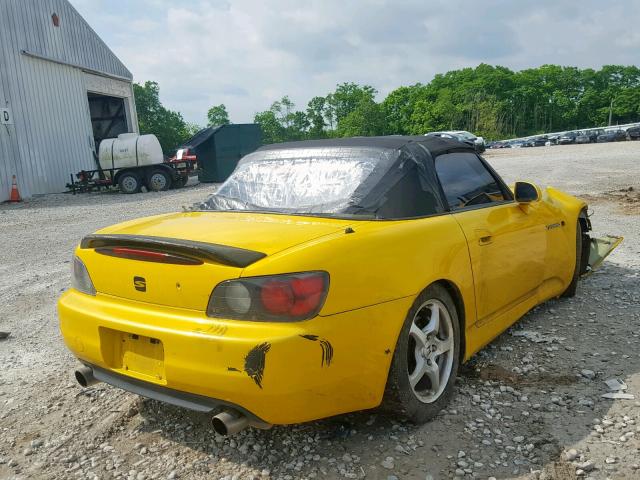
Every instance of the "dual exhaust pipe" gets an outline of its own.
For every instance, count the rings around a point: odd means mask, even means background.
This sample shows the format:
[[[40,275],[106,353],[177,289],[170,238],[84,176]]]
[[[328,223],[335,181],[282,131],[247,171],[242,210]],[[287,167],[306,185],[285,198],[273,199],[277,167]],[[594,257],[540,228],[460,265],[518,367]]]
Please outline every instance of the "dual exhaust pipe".
[[[261,429],[269,429],[273,425],[257,421],[251,420],[245,415],[235,410],[225,410],[213,417],[211,421],[214,429],[218,434],[226,436],[235,434],[250,426]],[[75,370],[74,374],[77,381],[84,388],[100,383],[101,381],[95,378],[93,371],[90,367],[84,366]]]

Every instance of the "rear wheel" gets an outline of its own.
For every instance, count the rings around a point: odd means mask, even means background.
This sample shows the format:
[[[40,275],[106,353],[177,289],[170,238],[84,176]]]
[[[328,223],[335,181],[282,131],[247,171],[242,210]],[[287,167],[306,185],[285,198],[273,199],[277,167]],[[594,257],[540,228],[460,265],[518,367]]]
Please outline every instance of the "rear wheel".
[[[434,417],[451,399],[459,363],[460,341],[460,332],[457,312],[451,297],[445,288],[439,285],[432,285],[421,293],[410,310],[406,318],[396,346],[387,384],[386,401],[391,408],[415,423],[423,423]]]
[[[139,193],[141,186],[141,180],[139,176],[135,173],[131,172],[125,172],[119,176],[118,183],[121,192],[127,194]]]
[[[563,297],[570,298],[575,296],[580,275],[580,269],[582,261],[582,247],[583,235],[582,228],[580,220],[578,220],[576,228],[576,253],[575,266],[573,276],[571,282],[565,291],[560,295]]]
[[[150,191],[164,191],[170,188],[172,181],[171,177],[168,172],[160,169],[156,169],[151,171],[147,178],[147,185]]]

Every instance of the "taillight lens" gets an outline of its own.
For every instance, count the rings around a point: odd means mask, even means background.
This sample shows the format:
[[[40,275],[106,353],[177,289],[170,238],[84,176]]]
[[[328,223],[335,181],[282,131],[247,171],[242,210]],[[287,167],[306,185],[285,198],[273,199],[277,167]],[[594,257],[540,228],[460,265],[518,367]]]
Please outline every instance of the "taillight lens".
[[[94,287],[91,279],[87,269],[83,262],[75,255],[73,261],[72,287],[77,290],[83,293],[91,295],[95,295],[96,291]]]
[[[211,295],[207,310],[208,316],[215,317],[261,321],[280,321],[289,322],[306,320],[317,315],[325,300],[329,285],[329,276],[327,272],[304,272],[290,274],[256,277],[250,277],[227,281],[223,282],[216,286]]]

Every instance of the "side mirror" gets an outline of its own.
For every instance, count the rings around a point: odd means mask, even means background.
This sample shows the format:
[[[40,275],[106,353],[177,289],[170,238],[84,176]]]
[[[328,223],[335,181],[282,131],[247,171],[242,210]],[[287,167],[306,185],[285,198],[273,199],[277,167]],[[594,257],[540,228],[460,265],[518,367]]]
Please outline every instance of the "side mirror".
[[[519,203],[528,203],[535,202],[540,200],[540,192],[537,186],[531,183],[527,182],[516,182],[514,190],[515,200]]]

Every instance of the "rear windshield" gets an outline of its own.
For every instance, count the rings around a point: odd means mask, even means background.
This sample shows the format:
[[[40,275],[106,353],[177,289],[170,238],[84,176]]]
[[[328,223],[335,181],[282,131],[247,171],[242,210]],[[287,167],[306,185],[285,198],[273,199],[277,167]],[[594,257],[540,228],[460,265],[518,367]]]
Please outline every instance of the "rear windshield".
[[[374,185],[388,169],[394,159],[390,150],[375,148],[348,148],[332,147],[327,148],[291,149],[257,151],[244,157],[230,177],[198,208],[213,210],[246,210],[329,215],[341,213],[354,204]]]

